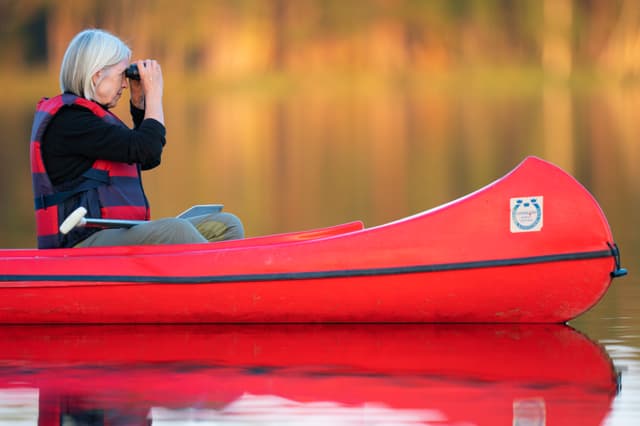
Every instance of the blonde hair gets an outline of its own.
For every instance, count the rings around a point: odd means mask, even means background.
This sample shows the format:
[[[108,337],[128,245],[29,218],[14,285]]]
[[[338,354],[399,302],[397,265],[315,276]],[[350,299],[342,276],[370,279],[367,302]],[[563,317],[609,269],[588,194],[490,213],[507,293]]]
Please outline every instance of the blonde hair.
[[[88,29],[77,34],[70,43],[63,57],[60,74],[60,85],[62,92],[70,92],[78,96],[93,100],[95,96],[95,85],[92,78],[95,73],[105,68],[116,64],[131,57],[131,49],[117,37],[103,30],[95,29]]]

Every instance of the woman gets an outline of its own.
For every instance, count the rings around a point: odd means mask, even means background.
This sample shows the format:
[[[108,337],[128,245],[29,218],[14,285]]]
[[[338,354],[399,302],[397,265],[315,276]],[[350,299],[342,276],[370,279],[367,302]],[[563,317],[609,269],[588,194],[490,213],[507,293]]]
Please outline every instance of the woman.
[[[77,228],[65,236],[59,232],[59,225],[76,207],[83,206],[89,211],[86,217],[148,220],[150,215],[148,202],[142,186],[141,171],[159,166],[165,141],[163,102],[163,78],[160,65],[154,60],[138,60],[139,82],[125,77],[125,71],[130,64],[131,50],[120,39],[105,31],[92,29],[83,31],[71,41],[63,58],[60,75],[62,94],[50,99],[44,98],[39,102],[34,120],[31,139],[31,160],[39,248],[106,246],[119,245],[192,243],[244,238],[243,225],[236,216],[228,213],[216,213],[188,219],[172,218],[152,221],[127,229]],[[130,109],[135,129],[130,129],[110,112],[128,87],[131,93]]]

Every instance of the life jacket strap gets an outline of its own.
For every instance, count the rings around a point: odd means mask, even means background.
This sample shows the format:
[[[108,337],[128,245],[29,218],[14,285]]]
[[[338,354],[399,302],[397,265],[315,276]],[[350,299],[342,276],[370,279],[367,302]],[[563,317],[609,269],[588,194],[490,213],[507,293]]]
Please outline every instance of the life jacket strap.
[[[70,190],[57,192],[52,194],[38,196],[34,198],[35,209],[39,210],[47,208],[52,206],[61,204],[68,199],[80,193],[106,185],[110,182],[108,171],[91,168],[81,175],[86,179],[86,180]]]

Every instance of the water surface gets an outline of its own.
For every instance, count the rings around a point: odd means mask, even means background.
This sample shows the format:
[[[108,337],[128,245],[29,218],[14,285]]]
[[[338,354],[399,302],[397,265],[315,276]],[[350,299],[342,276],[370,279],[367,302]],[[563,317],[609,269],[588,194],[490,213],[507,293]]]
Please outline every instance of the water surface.
[[[57,326],[3,327],[1,337],[0,390],[3,421],[30,424],[65,424],[153,425],[198,424],[434,424],[599,425],[607,416],[620,384],[617,371],[603,346],[565,325],[336,325],[204,326]]]

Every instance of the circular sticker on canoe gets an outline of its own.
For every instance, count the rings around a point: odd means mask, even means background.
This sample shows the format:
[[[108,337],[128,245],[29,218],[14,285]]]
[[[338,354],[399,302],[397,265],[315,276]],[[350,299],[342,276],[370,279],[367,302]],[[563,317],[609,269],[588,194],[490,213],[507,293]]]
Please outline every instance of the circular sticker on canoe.
[[[528,232],[541,231],[543,224],[543,196],[529,196],[525,197],[510,198],[511,218],[510,228],[511,232]]]

